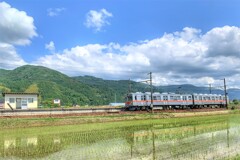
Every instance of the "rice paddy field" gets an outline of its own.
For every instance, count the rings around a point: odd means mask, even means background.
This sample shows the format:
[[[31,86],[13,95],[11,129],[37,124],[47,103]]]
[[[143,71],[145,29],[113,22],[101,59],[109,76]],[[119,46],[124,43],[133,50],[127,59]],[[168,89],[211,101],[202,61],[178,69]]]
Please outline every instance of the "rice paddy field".
[[[186,160],[215,159],[236,159],[240,158],[240,114],[230,114],[180,118],[149,119],[139,120],[130,120],[115,122],[111,122],[97,123],[99,122],[81,124],[52,126],[30,127],[25,126],[24,128],[19,127],[11,128],[3,127],[0,131],[0,159],[5,159],[10,160],[15,159],[19,160],[26,159],[37,159],[41,160],[50,159],[56,159],[60,160],[71,159],[97,160],[108,159],[118,160],[127,159],[145,159],[149,160],[156,159],[182,159]],[[12,123],[10,118],[7,123]]]

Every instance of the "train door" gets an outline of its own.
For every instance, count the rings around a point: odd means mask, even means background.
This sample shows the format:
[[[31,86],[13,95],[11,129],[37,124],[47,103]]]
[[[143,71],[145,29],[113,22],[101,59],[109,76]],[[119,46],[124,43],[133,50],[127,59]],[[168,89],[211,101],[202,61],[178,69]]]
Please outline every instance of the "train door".
[[[186,106],[187,104],[187,97],[188,96],[184,95],[182,97],[182,102],[183,104],[181,105]]]
[[[203,106],[203,96],[201,95],[199,95],[199,104],[202,109]]]
[[[134,96],[135,98],[134,94],[129,94],[126,96],[126,100],[125,105],[126,107],[130,107],[130,106],[134,105],[134,99],[135,101]]]
[[[168,95],[163,95],[163,106],[168,106]]]
[[[190,106],[194,106],[193,97],[192,95],[188,95],[187,98],[187,104]]]
[[[142,95],[141,99],[142,103],[141,101],[141,106],[148,106],[148,103],[147,103],[149,99],[149,95]]]

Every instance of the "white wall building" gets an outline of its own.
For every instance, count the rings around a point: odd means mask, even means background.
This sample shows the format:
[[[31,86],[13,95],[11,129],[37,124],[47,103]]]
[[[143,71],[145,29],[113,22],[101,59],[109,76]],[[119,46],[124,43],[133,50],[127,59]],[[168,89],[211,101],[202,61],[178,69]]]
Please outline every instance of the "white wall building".
[[[12,109],[36,109],[38,106],[38,93],[23,93],[17,92],[19,93],[2,93],[3,96],[5,100],[4,104],[4,108],[7,109],[9,108],[9,110],[11,105]]]

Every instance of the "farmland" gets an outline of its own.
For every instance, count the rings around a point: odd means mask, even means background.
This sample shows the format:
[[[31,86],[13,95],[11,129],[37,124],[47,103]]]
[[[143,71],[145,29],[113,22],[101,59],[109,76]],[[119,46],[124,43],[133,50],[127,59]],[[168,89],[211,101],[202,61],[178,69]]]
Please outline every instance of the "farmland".
[[[239,118],[240,114],[236,111],[231,113],[220,111],[215,115],[205,116],[210,112],[201,113],[175,113],[133,114],[105,115],[93,116],[89,115],[72,117],[19,118],[0,119],[1,130],[0,133],[0,157],[6,159],[104,159],[224,159],[233,158],[240,153],[239,147],[240,143],[239,132],[240,134],[240,122]]]

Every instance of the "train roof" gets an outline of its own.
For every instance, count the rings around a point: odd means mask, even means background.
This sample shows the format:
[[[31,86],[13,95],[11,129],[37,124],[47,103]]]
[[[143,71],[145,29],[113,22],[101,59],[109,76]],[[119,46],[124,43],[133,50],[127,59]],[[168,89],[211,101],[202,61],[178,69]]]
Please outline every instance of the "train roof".
[[[206,94],[198,93],[194,93],[193,95],[206,96],[224,96],[220,94]]]
[[[181,94],[170,92],[165,92],[161,93],[157,92],[153,92],[153,95],[181,95],[179,96],[183,95],[187,96],[191,95],[198,96],[225,96],[221,94],[211,94],[197,93],[192,93],[194,94],[187,93]],[[149,95],[152,93],[150,92],[131,92],[133,93],[128,93],[128,95],[132,94],[133,95]]]

